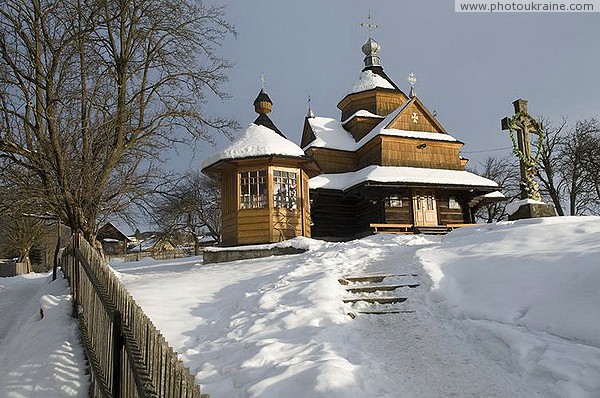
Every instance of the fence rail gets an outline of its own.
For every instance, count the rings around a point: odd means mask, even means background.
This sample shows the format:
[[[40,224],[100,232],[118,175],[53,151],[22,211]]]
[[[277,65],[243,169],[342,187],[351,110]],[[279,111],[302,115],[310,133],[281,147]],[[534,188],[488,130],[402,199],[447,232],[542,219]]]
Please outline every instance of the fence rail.
[[[74,234],[71,242],[61,258],[62,269],[70,284],[74,303],[74,311],[78,317],[84,342],[84,347],[91,367],[91,376],[90,397],[137,398],[170,397],[177,398],[209,398],[208,394],[201,394],[200,388],[195,382],[195,378],[177,357],[177,353],[170,347],[163,336],[112,272],[102,257],[78,234]]]
[[[27,264],[25,263],[20,263],[12,261],[0,261],[0,277],[11,277],[19,275],[28,273]]]

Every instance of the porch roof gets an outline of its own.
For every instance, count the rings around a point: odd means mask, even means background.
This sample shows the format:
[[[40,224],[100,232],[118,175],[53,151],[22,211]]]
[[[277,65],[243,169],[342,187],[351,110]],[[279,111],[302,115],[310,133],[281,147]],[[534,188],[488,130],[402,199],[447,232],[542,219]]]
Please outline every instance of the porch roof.
[[[497,190],[499,187],[497,183],[488,179],[466,171],[456,170],[437,169],[406,167],[374,166],[368,166],[355,172],[328,174],[323,174],[310,179],[310,189],[324,189],[345,191],[358,185],[368,182],[382,183],[386,184],[397,183],[408,186],[421,185],[430,185],[483,188],[487,191]]]

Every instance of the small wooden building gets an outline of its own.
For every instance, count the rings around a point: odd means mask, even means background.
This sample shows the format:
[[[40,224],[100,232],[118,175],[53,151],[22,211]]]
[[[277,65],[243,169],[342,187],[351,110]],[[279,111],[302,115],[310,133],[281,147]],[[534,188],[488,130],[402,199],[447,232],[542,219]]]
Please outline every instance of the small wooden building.
[[[472,223],[475,207],[484,203],[487,197],[499,197],[487,194],[500,189],[495,182],[465,171],[467,161],[459,154],[463,143],[450,135],[416,95],[414,88],[414,75],[409,78],[411,85],[409,96],[405,94],[384,72],[379,59],[379,44],[370,37],[362,48],[365,55],[364,66],[359,78],[338,104],[342,119],[315,117],[310,108],[305,121],[301,145],[307,155],[314,159],[324,174],[310,179],[311,215],[313,222],[313,237],[347,239],[372,233],[378,226],[395,225],[401,230],[445,229],[448,225]]]
[[[311,237],[311,226],[309,202],[309,177],[318,174],[319,170],[312,159],[306,155],[298,145],[288,140],[267,115],[272,110],[272,102],[267,94],[262,89],[253,104],[259,116],[242,134],[227,147],[204,161],[202,172],[221,180],[222,198],[221,204],[222,242],[225,246],[279,242],[297,236]]]
[[[106,222],[98,231],[96,238],[101,244],[104,252],[109,255],[119,255],[127,253],[127,248],[131,241],[126,235],[113,224],[110,222]]]

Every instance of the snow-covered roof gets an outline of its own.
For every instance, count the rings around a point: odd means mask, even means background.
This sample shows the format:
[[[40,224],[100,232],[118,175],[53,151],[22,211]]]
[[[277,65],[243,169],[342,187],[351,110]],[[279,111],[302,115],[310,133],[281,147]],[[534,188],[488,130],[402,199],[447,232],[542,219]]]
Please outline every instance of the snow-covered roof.
[[[343,128],[341,123],[336,119],[324,117],[314,117],[307,119],[310,126],[316,138],[305,147],[305,150],[311,147],[321,147],[325,148],[349,151],[353,151],[357,149],[356,142],[350,133]]]
[[[354,83],[347,94],[357,93],[373,89],[377,87],[391,89],[395,89],[395,87],[387,80],[383,77],[379,75],[368,69],[361,72],[359,77]]]
[[[356,117],[366,117],[384,119],[384,116],[378,115],[371,112],[367,110],[358,110],[353,114],[343,121],[341,122],[342,126],[351,120]]]
[[[378,135],[393,136],[422,139],[427,140],[451,142],[461,142],[449,134],[428,132],[414,131],[385,128],[393,119],[399,111],[398,110],[389,115],[376,126],[364,137],[357,143],[350,133],[344,129],[342,123],[332,118],[320,117],[308,118],[309,123],[316,138],[302,149],[306,150],[312,147],[318,147],[355,152]]]
[[[304,156],[303,150],[293,142],[285,138],[276,132],[264,126],[251,123],[247,129],[227,147],[217,152],[203,161],[202,168],[206,168],[222,160],[250,158],[264,156],[276,155],[296,157],[300,157]]]
[[[311,189],[322,189],[345,190],[367,181],[384,183],[433,184],[461,186],[472,186],[498,188],[498,184],[493,181],[466,171],[407,167],[377,166],[368,166],[355,172],[328,174],[324,174],[310,179],[309,185]]]
[[[505,196],[502,192],[498,191],[494,191],[489,193],[488,193],[484,195],[483,194],[484,198],[505,198]]]

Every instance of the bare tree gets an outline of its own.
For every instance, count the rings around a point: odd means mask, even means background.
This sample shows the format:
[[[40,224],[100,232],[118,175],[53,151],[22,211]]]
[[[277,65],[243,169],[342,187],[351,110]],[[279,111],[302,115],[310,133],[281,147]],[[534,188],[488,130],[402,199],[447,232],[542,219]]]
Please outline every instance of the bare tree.
[[[545,191],[553,202],[559,215],[575,215],[598,214],[600,202],[600,163],[597,159],[600,155],[600,125],[595,118],[578,121],[573,128],[567,129],[565,120],[554,129],[550,128],[545,140],[539,166],[540,171],[538,177]]]
[[[507,215],[505,208],[507,204],[517,199],[520,193],[519,184],[520,179],[519,172],[519,168],[514,158],[510,157],[499,157],[489,156],[481,163],[482,167],[481,173],[476,173],[494,181],[501,187],[507,199],[506,201],[501,201],[490,203],[484,203],[476,212],[475,217],[487,223],[490,223],[506,219]]]
[[[46,232],[45,225],[42,220],[36,217],[30,217],[24,214],[19,214],[16,209],[12,212],[3,213],[0,223],[0,233],[3,252],[18,254],[18,261],[27,264],[27,272],[32,272],[30,257],[31,250],[39,241]]]
[[[189,171],[169,189],[162,192],[153,209],[153,219],[165,234],[170,235],[182,232],[191,236],[194,240],[195,254],[199,255],[200,241],[206,234],[206,230],[215,241],[220,242],[221,226],[220,217],[221,213],[220,204],[220,182],[209,178],[203,175],[198,171]]]
[[[224,19],[222,7],[205,6],[201,1],[185,0],[7,0],[0,9],[0,158],[5,159],[5,176],[13,186],[30,186],[26,199],[40,200],[74,230],[81,230],[88,239],[94,239],[98,217],[114,212],[145,196],[157,173],[154,165],[162,150],[184,139],[185,135],[210,141],[213,130],[227,133],[233,122],[216,117],[208,117],[201,111],[209,93],[222,100],[227,97],[218,87],[227,80],[224,71],[231,65],[215,55],[215,49],[233,29]]]
[[[565,182],[561,175],[562,166],[563,160],[561,156],[561,147],[563,143],[563,138],[564,131],[567,121],[563,117],[562,122],[555,126],[547,120],[542,118],[541,123],[543,128],[546,132],[538,164],[538,171],[537,176],[540,182],[542,195],[551,200],[559,216],[563,216],[564,212],[561,201],[566,187]]]

